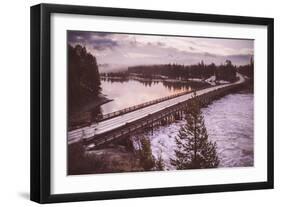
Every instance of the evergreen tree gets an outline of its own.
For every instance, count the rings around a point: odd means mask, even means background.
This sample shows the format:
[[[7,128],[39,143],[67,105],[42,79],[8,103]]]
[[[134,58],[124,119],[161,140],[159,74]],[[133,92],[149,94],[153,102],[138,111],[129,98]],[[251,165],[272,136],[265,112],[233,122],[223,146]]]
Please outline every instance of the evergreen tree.
[[[178,169],[189,169],[210,168],[214,168],[219,165],[219,161],[216,150],[216,144],[208,140],[208,136],[206,128],[204,122],[203,116],[200,110],[200,103],[197,96],[196,97],[196,93],[187,111],[186,116],[186,121],[185,125],[180,128],[178,135],[175,139],[177,147],[175,151],[176,158],[171,160],[171,164],[173,165]]]
[[[97,63],[96,58],[83,47],[78,44],[74,46],[68,45],[68,60],[67,58],[68,64],[68,96],[69,110],[70,112],[75,111],[76,108],[82,106],[87,102],[91,101],[99,95],[101,91],[101,85],[99,72]]]
[[[145,137],[141,137],[139,140],[139,151],[138,149],[139,154],[140,162],[144,170],[150,170],[155,167],[155,160],[153,154],[152,156],[151,143],[149,139]]]
[[[163,161],[162,155],[160,152],[155,162],[155,166],[156,170],[161,171],[163,171],[165,166],[164,163],[164,159]]]

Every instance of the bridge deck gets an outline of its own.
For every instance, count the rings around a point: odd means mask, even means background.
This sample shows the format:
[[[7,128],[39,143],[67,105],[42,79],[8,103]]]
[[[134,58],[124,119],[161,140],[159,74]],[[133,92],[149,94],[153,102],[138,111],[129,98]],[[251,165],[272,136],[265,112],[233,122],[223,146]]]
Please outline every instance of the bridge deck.
[[[186,94],[158,103],[142,108],[138,110],[134,111],[106,120],[78,129],[68,132],[68,143],[72,143],[77,141],[81,139],[86,139],[98,135],[102,134],[121,127],[127,124],[127,123],[131,123],[147,116],[155,113],[177,104],[191,99],[193,94]],[[196,91],[196,94],[199,95],[205,94],[215,90],[233,85],[236,85],[244,82],[245,80],[242,75],[238,74],[239,79],[237,82],[233,83],[216,86]]]

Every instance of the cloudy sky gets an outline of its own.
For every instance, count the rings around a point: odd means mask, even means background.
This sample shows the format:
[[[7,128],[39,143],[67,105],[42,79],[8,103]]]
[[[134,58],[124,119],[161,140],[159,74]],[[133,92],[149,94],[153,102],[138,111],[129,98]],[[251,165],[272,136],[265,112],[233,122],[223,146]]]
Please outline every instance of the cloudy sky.
[[[250,59],[254,52],[254,40],[223,39],[209,38],[187,37],[168,36],[148,35],[123,34],[113,33],[70,31],[68,31],[68,43],[72,45],[80,44],[86,47],[88,51],[92,53],[96,58],[101,70],[115,70],[129,66],[136,65],[161,64],[173,63],[189,65],[198,63],[202,60],[206,63],[212,63],[219,64],[224,63],[226,59],[232,60],[233,64],[240,65],[248,64]]]

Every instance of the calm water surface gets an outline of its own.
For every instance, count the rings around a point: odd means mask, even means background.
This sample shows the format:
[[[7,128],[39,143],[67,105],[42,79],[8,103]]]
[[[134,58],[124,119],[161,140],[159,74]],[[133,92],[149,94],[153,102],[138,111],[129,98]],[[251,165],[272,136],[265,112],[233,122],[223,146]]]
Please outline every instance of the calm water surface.
[[[198,89],[203,87],[207,85],[203,83],[195,83],[193,82],[187,83],[154,81],[141,81],[135,80],[119,81],[115,81],[101,80],[102,93],[108,98],[114,100],[101,106],[102,112],[104,114],[110,113],[119,110],[132,106],[153,100],[188,90]]]

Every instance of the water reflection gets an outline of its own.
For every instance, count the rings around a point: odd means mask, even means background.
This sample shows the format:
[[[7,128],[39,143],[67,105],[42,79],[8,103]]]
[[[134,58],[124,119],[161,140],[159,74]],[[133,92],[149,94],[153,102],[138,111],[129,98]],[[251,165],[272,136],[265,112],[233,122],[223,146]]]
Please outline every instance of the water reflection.
[[[202,88],[207,86],[207,83],[195,82],[184,82],[170,81],[166,81],[147,79],[141,79],[137,80],[125,78],[119,79],[107,79],[103,78],[101,81],[102,93],[108,98],[114,100],[101,106],[102,113],[105,114],[109,113],[139,104],[153,100],[188,90],[197,89]]]

